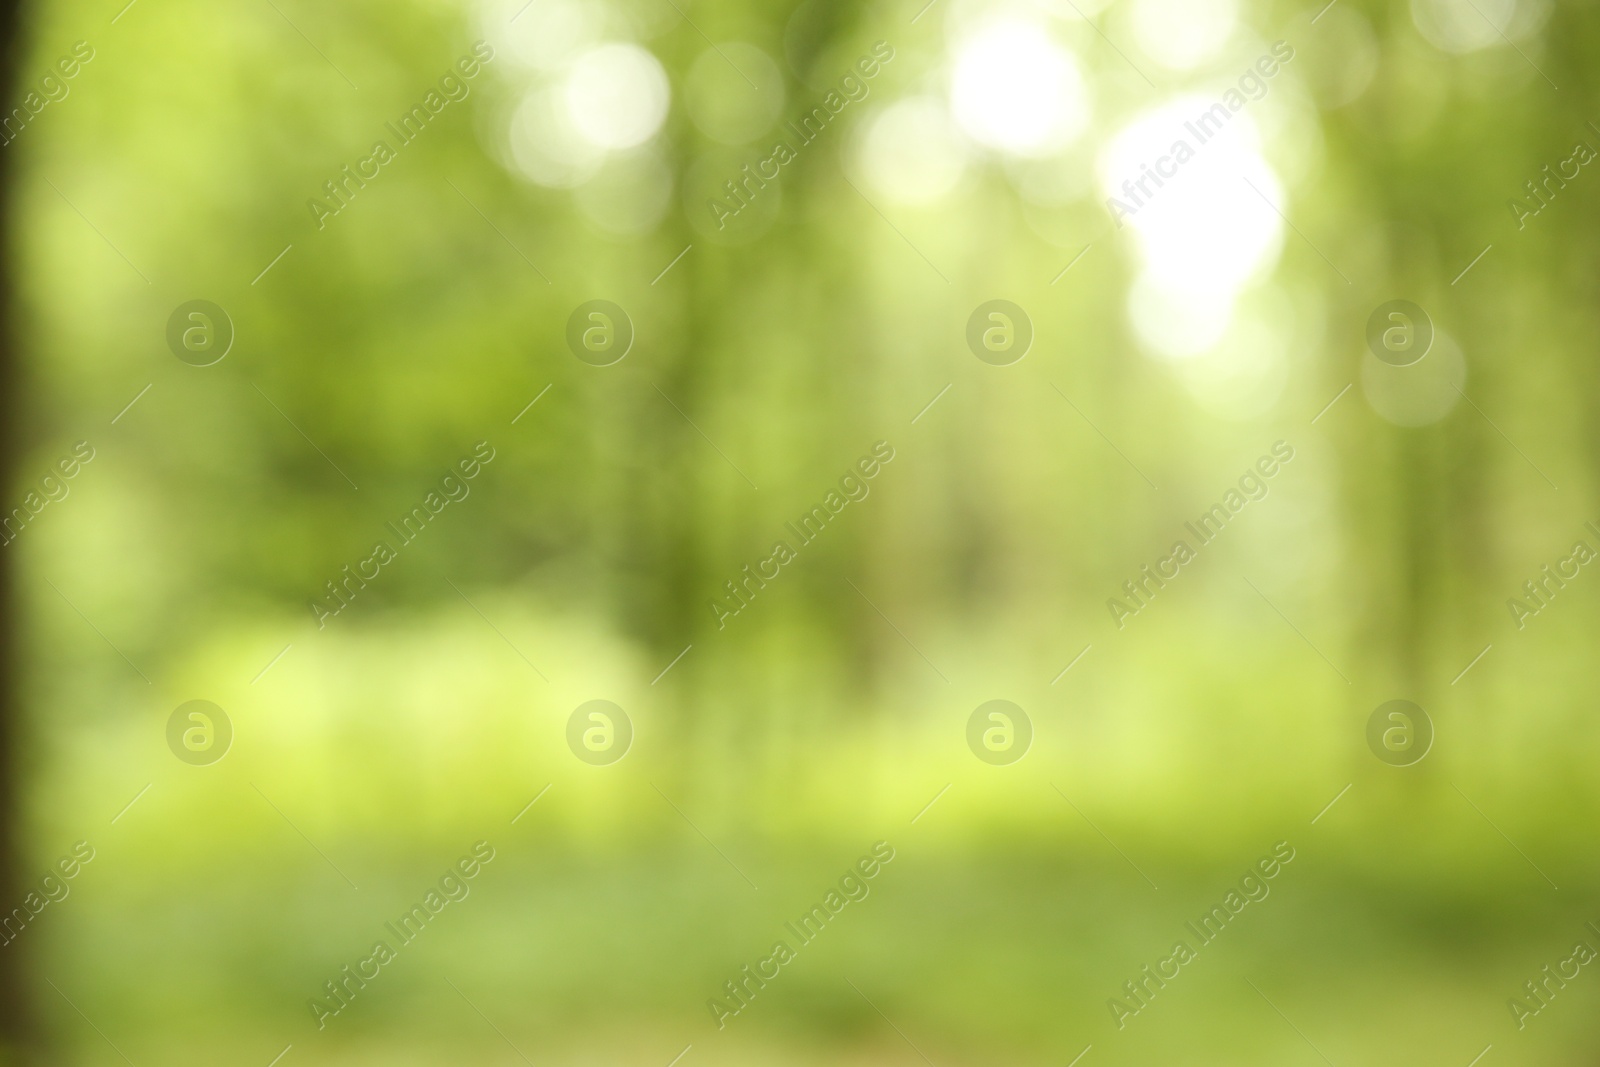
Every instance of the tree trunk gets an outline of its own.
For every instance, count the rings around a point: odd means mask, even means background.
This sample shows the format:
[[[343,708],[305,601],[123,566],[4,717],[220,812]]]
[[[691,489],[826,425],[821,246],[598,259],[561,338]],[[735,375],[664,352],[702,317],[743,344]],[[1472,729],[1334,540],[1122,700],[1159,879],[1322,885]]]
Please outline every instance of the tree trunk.
[[[21,723],[21,683],[18,658],[20,605],[17,598],[17,555],[0,549],[0,912],[21,904],[19,868],[19,789],[17,752]],[[16,466],[21,446],[19,420],[23,407],[17,389],[22,380],[17,347],[17,301],[11,279],[17,239],[13,216],[16,148],[0,146],[0,483],[8,494],[16,480]],[[37,1028],[31,992],[26,983],[20,945],[0,950],[0,1065],[35,1063]],[[21,38],[21,0],[0,0],[0,96],[5,112],[20,101],[17,96],[25,43]]]

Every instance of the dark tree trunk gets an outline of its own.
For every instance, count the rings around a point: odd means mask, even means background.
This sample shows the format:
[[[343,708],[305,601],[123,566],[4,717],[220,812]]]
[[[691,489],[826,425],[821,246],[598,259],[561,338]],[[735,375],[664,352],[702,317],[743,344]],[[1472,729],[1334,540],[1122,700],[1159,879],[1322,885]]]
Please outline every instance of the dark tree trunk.
[[[21,722],[19,661],[20,605],[17,598],[16,554],[0,550],[0,903],[0,909],[8,910],[20,902],[18,811],[19,781],[17,753]],[[17,347],[17,305],[12,279],[16,239],[12,195],[17,170],[15,149],[0,146],[0,483],[8,493],[14,481],[21,441],[18,421],[23,408],[17,389],[23,379]],[[18,945],[0,950],[0,1065],[34,1063],[37,1033],[31,991],[27,985]],[[24,54],[20,20],[21,0],[0,0],[0,93],[7,111],[13,104]]]

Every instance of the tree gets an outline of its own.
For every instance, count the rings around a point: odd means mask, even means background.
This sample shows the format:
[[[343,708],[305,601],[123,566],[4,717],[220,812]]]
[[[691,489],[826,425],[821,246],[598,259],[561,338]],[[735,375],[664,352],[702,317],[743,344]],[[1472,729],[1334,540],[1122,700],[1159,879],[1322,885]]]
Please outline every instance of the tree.
[[[0,552],[0,898],[8,909],[18,897],[18,770],[16,753],[22,718],[18,654],[20,605],[16,601],[15,553]],[[11,485],[21,448],[18,421],[22,406],[18,392],[21,377],[16,336],[16,302],[11,281],[14,241],[13,214],[16,155],[0,146],[0,477],[0,482]],[[29,1063],[36,1030],[24,976],[21,946],[0,952],[0,1002],[7,1006],[0,1014],[0,1064]],[[20,30],[21,0],[0,0],[0,83],[6,100],[12,99],[24,56]]]

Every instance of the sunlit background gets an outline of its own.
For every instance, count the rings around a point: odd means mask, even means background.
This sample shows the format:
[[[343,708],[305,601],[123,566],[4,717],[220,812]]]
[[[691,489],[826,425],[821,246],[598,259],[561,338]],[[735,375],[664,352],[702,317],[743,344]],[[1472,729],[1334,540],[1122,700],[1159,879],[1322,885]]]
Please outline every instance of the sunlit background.
[[[1596,12],[1547,0],[1261,3],[1245,0],[817,1],[547,0],[320,5],[288,0],[34,4],[22,87],[49,98],[14,139],[27,444],[6,508],[65,484],[9,542],[25,600],[25,893],[84,841],[93,854],[2,951],[22,954],[51,1064],[1189,1064],[1581,1064],[1600,1048],[1600,979],[1587,967],[1540,1003],[1524,985],[1600,939],[1593,647],[1600,578],[1564,565],[1580,540],[1600,551],[1596,367],[1600,178],[1569,158],[1600,142]],[[1132,1018],[1126,989],[1283,841],[1295,859]],[[494,857],[341,1007],[325,992],[482,841]],[[1436,734],[1420,763],[1387,766],[1368,745],[1368,718],[1396,698],[1422,706]],[[1032,723],[1025,757],[993,766],[968,747],[968,718],[987,700],[1013,701]],[[1004,366],[968,348],[968,318],[992,299],[1020,306],[1033,328],[1027,355]],[[1398,367],[1368,348],[1368,317],[1403,298],[1432,321],[1426,356]],[[623,708],[633,735],[621,760],[593,766],[569,742],[573,710],[595,699]],[[223,308],[235,336],[218,362],[175,359],[168,320],[194,299]],[[198,699],[222,708],[233,733],[224,759],[195,766],[168,739],[174,709]],[[894,854],[811,944],[787,931],[880,841]],[[596,299],[623,309],[626,355],[581,359],[568,320]],[[707,1006],[782,939],[798,951],[733,1017]],[[1274,474],[1207,544],[1188,528],[1275,454]],[[789,530],[875,454],[876,472],[809,544]],[[1126,590],[1183,540],[1195,554],[1141,605]],[[772,579],[748,583],[781,540],[796,551]],[[81,441],[93,454],[69,480],[50,475]],[[395,529],[420,506],[432,516],[412,541]]]

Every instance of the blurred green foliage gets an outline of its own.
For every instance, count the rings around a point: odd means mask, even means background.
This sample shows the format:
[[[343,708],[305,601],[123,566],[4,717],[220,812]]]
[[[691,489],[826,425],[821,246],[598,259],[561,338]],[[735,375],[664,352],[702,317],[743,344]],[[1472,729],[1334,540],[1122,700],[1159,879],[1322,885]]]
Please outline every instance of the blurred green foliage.
[[[943,205],[881,208],[847,180],[852,113],[784,170],[772,227],[744,244],[719,243],[692,220],[685,175],[754,158],[700,135],[677,95],[710,40],[753,43],[783,66],[792,116],[881,39],[896,48],[862,110],[942,85],[949,60],[941,6],[816,2],[798,11],[725,1],[614,0],[607,27],[658,56],[675,93],[659,148],[677,184],[662,222],[624,239],[500,160],[520,80],[503,42],[508,12],[446,4],[139,3],[122,11],[74,0],[35,7],[29,82],[83,39],[96,55],[6,151],[16,152],[30,440],[14,499],[82,439],[97,457],[13,544],[27,593],[29,829],[41,873],[74,840],[90,840],[98,858],[10,949],[29,952],[59,1063],[217,1063],[380,1063],[559,1062],[720,1063],[1066,1063],[1092,1042],[1091,1063],[1316,1062],[1248,978],[1334,1062],[1466,1063],[1491,1041],[1502,1062],[1573,1064],[1600,1041],[1589,974],[1520,1034],[1504,1003],[1597,918],[1592,640],[1600,610],[1587,573],[1520,632],[1504,603],[1598,519],[1594,329],[1600,186],[1587,172],[1520,232],[1504,202],[1590,130],[1596,13],[1557,3],[1536,39],[1452,57],[1420,36],[1405,5],[1339,4],[1372,32],[1372,84],[1291,133],[1309,148],[1269,295],[1291,309],[1284,392],[1264,411],[1223,416],[1138,345],[1124,312],[1135,252],[1088,189],[1040,224],[1017,194],[1017,167],[990,159]],[[1465,358],[1464,401],[1423,427],[1386,421],[1362,386],[1366,315],[1397,295],[1419,301]],[[1304,857],[1123,1034],[1104,1004],[1272,843],[1285,838]],[[725,1032],[703,1004],[873,840],[902,857]],[[326,1030],[305,1003],[476,839],[503,857]],[[1280,438],[1297,451],[1269,493],[1120,632],[1104,604]],[[720,628],[708,603],[879,439],[897,458],[749,608]],[[502,54],[323,229],[305,206],[481,37]],[[325,627],[307,606],[482,440],[495,461]],[[1353,25],[1280,4],[1246,6],[1245,23],[1297,47],[1296,92],[1315,102],[1360,59]],[[1061,4],[1054,25],[1096,92],[1096,128],[1077,156],[1158,97],[1108,40]],[[970,308],[1000,295],[1027,308],[1037,332],[1029,357],[1007,369],[980,364],[962,342]],[[1366,716],[1395,696],[1427,707],[1439,733],[1429,759],[1402,772],[1365,750]],[[1008,769],[979,764],[962,741],[971,709],[1001,696],[1029,710],[1035,751]],[[634,751],[609,769],[579,764],[562,740],[573,707],[613,699],[633,716]],[[567,315],[595,297],[625,306],[638,335],[626,360],[596,369],[566,351]],[[197,297],[226,307],[238,337],[220,364],[196,369],[166,351],[168,315]],[[196,769],[165,751],[167,715],[196,697],[226,708],[236,735],[224,761]],[[1125,45],[1115,6],[1096,22]]]

